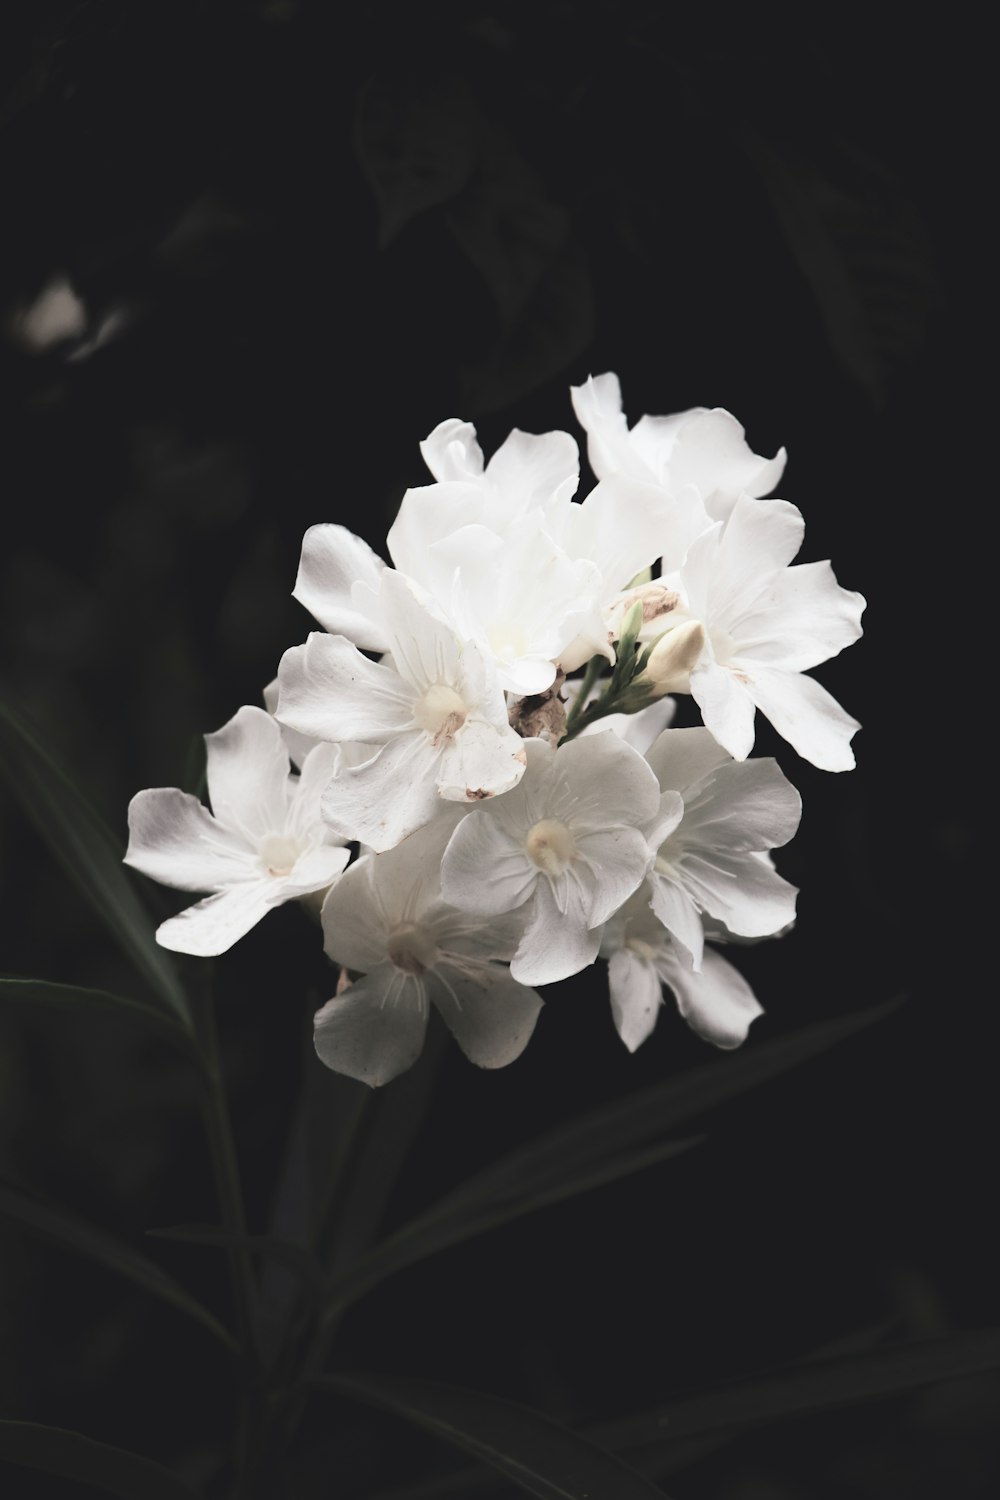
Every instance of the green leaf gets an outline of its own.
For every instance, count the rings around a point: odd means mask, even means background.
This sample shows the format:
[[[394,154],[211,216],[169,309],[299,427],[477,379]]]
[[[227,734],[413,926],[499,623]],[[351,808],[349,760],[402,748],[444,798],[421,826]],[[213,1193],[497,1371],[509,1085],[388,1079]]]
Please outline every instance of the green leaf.
[[[0,705],[0,765],[17,799],[58,862],[70,876],[157,994],[186,1021],[188,1017],[187,1000],[166,953],[156,943],[153,925],[129,881],[117,841],[53,758],[39,745],[23,721],[8,707]]]
[[[522,1489],[542,1500],[664,1500],[662,1490],[605,1450],[527,1407],[496,1397],[435,1382],[379,1376],[338,1374],[314,1377],[313,1385],[388,1410],[490,1465]]]
[[[178,1283],[155,1263],[113,1237],[63,1209],[37,1201],[9,1182],[0,1181],[0,1215],[38,1236],[92,1260],[118,1275],[134,1283],[202,1324],[233,1352],[239,1352],[237,1343],[225,1327]]]
[[[220,1226],[192,1224],[146,1230],[150,1237],[191,1244],[225,1249],[242,1248],[283,1265],[294,1272],[304,1285],[312,1300],[317,1306],[322,1297],[324,1282],[322,1268],[314,1256],[302,1246],[273,1236],[263,1235],[239,1235],[228,1232]]]
[[[190,1035],[168,1012],[148,1004],[104,991],[42,980],[0,976],[0,1000],[31,1007],[40,1007],[78,1014],[94,1011],[100,1014],[115,1014],[150,1028],[163,1039],[188,1051],[191,1045]]]
[[[1000,1329],[991,1329],[933,1339],[921,1340],[799,1365],[773,1375],[744,1381],[686,1400],[650,1419],[649,1441],[655,1438],[667,1446],[682,1440],[899,1395],[927,1385],[973,1376],[1000,1368]]]
[[[76,1432],[29,1422],[0,1420],[0,1460],[82,1483],[123,1500],[192,1500],[196,1493],[159,1465],[139,1455],[96,1441]]]
[[[690,1143],[664,1142],[657,1138],[827,1049],[890,1014],[900,1002],[894,1000],[869,1011],[818,1024],[772,1042],[716,1059],[679,1077],[635,1093],[547,1133],[477,1174],[401,1229],[337,1278],[331,1289],[331,1313],[355,1301],[387,1276],[433,1253],[542,1206],[597,1187],[676,1154]]]

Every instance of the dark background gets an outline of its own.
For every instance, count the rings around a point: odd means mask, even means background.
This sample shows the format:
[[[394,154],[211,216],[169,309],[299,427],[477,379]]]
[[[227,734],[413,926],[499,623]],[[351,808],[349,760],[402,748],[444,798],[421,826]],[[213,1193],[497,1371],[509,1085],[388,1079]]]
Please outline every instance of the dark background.
[[[997,1323],[992,929],[976,870],[994,768],[977,721],[990,677],[987,462],[977,448],[982,306],[976,82],[928,23],[852,32],[829,17],[778,25],[645,3],[367,6],[348,16],[305,0],[135,6],[109,2],[5,7],[0,50],[0,316],[3,689],[124,840],[127,799],[141,786],[195,784],[199,736],[253,701],[311,622],[290,596],[303,530],[317,520],[342,521],[379,548],[403,489],[426,478],[416,444],[445,416],[475,421],[488,454],[512,427],[574,429],[567,386],[608,368],[620,373],[630,419],[706,403],[734,411],[757,452],[790,449],[780,493],[805,512],[805,561],[831,556],[841,583],[869,597],[864,641],[816,674],[864,724],[850,776],[814,771],[759,721],[758,753],[774,753],[804,796],[803,828],[778,865],[802,890],[794,933],[736,956],[766,1009],[747,1046],[903,994],[907,1003],[869,1032],[711,1117],[707,1141],[688,1156],[429,1260],[374,1292],[344,1323],[336,1365],[431,1376],[508,1395],[581,1426],[808,1355],[847,1336],[917,1338]],[[185,1071],[151,1044],[101,1021],[0,1015],[0,1168],[127,1237],[223,1309],[227,1292],[215,1252],[143,1241],[148,1226],[216,1218],[205,1150]],[[226,1362],[199,1332],[87,1264],[5,1232],[0,1372],[4,1413],[75,1428],[207,1475],[226,1410]],[[386,1216],[390,1224],[536,1130],[711,1058],[668,1005],[650,1042],[630,1058],[612,1030],[602,971],[553,987],[528,1053],[500,1074],[480,1074],[450,1047]],[[986,1378],[769,1429],[730,1445],[670,1481],[678,1497],[985,1496],[997,1480],[997,1382]],[[300,1076],[302,1028],[334,982],[305,916],[282,909],[213,967],[251,1221],[264,1230]],[[139,983],[6,792],[0,807],[4,971],[140,994]],[[454,1459],[389,1420],[333,1404],[311,1416],[293,1494],[360,1496],[443,1471]],[[26,346],[22,313],[54,273],[69,276],[89,315],[86,334],[44,351]],[[159,915],[181,903],[149,889]]]

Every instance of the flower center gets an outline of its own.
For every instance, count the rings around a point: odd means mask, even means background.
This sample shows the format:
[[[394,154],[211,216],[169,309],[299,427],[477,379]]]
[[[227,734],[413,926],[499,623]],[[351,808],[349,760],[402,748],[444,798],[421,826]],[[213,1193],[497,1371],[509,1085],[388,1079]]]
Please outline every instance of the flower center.
[[[414,705],[414,715],[418,723],[432,738],[435,749],[451,741],[466,721],[468,711],[463,700],[451,686],[443,683],[436,683],[429,686]]]
[[[280,877],[288,875],[295,864],[301,852],[300,846],[296,840],[286,835],[273,834],[266,837],[260,847],[259,856],[269,875],[273,877]]]
[[[404,923],[394,929],[388,938],[388,956],[396,968],[408,975],[421,975],[436,964],[439,954],[437,945],[425,930],[414,924]]]
[[[562,874],[575,858],[576,848],[572,833],[564,824],[555,820],[545,819],[534,824],[527,834],[525,845],[529,857],[536,866],[552,877]]]

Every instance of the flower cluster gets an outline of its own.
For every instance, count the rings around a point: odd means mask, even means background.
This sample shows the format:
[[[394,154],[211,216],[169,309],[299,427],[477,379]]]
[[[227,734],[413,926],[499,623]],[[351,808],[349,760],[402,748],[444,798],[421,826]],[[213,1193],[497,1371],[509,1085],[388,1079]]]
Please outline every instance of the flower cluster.
[[[568,432],[512,433],[487,463],[470,424],[448,419],[419,446],[433,482],[407,490],[386,542],[392,566],[340,524],[314,525],[305,535],[294,595],[321,627],[285,653],[261,708],[247,706],[207,741],[209,810],[174,788],[142,791],[130,803],[128,863],[163,883],[209,895],[158,929],[163,946],[195,955],[222,954],[273,906],[293,898],[320,901],[326,955],[342,969],[336,993],[315,1017],[316,1051],[329,1067],[375,1086],[399,1074],[418,1057],[433,1003],[472,1062],[497,1068],[521,1054],[543,1004],[534,987],[563,980],[606,958],[614,1026],[631,1051],[652,1032],[666,985],[690,1026],[720,1048],[740,1045],[761,1006],[719,946],[783,933],[794,920],[796,890],[777,873],[771,854],[796,833],[801,799],[772,758],[750,759],[757,709],[804,759],[833,772],[853,766],[850,741],[858,725],[808,672],[858,638],[864,599],[839,587],[828,562],[793,565],[805,528],[798,508],[767,496],[783,475],[785,450],[768,460],[753,453],[738,422],[725,411],[700,409],[626,423],[617,377],[607,373],[571,390],[597,484],[579,501],[579,448]],[[704,727],[674,728],[671,694],[691,694]]]

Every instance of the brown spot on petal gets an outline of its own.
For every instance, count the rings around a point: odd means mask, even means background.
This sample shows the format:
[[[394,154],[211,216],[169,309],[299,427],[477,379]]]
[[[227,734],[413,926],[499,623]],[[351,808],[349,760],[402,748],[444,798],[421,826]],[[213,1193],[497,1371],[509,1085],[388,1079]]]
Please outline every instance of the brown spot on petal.
[[[466,714],[453,711],[447,714],[434,734],[432,742],[434,748],[439,749],[453,740],[457,732],[465,724]]]
[[[475,801],[487,799],[494,794],[486,789],[474,789],[466,788],[466,800]]]

